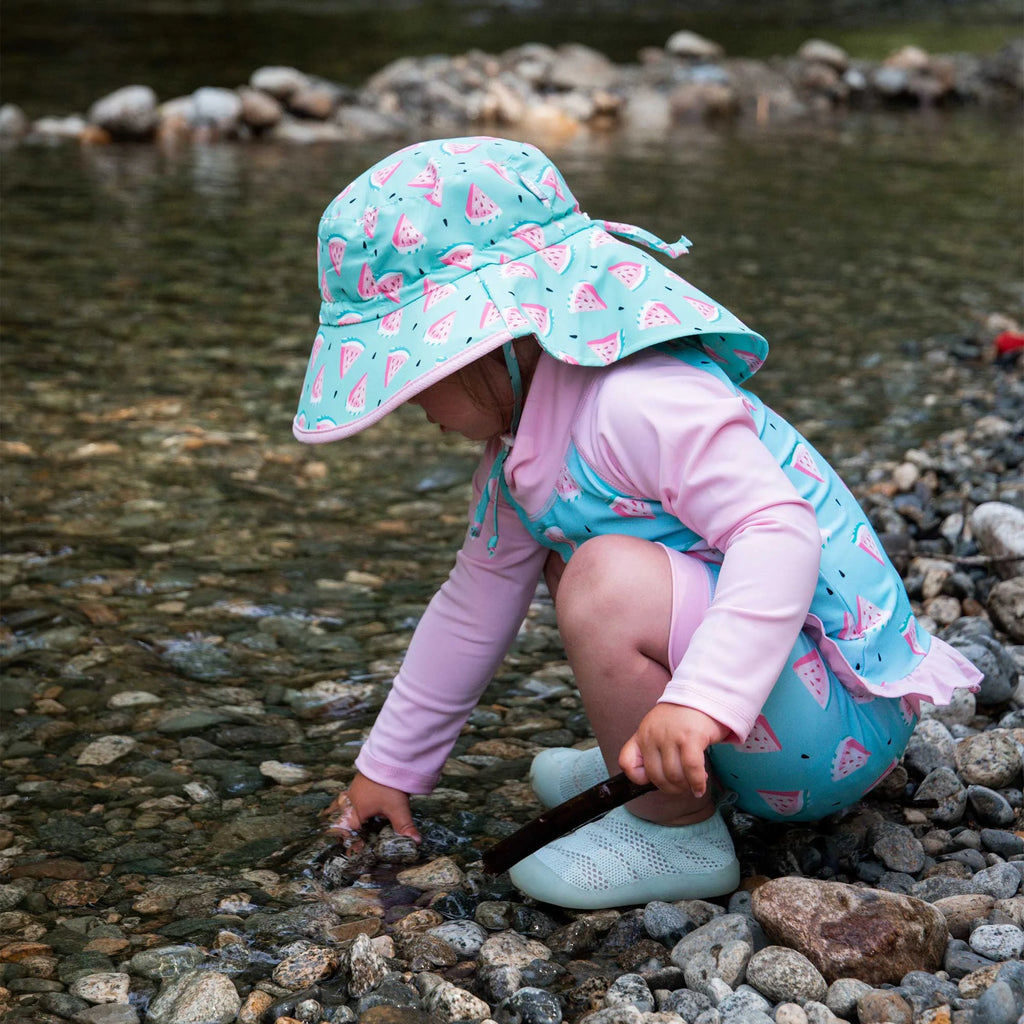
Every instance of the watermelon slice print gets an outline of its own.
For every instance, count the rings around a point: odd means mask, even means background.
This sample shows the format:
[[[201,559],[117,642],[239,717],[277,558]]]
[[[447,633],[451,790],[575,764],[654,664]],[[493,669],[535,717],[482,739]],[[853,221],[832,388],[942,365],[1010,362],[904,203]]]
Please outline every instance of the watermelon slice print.
[[[471,223],[478,226],[494,221],[502,212],[501,207],[496,203],[481,189],[475,184],[471,184],[469,191],[465,212],[466,219]]]
[[[407,216],[403,214],[399,219],[392,236],[392,245],[397,251],[407,254],[417,252],[426,245],[426,237],[420,230],[415,227]]]
[[[493,301],[488,300],[484,305],[479,323],[480,328],[488,327],[501,321],[501,316],[497,307]]]
[[[550,268],[559,274],[563,274],[572,261],[572,251],[569,245],[563,244],[555,244],[540,250],[538,254]]]
[[[918,637],[918,625],[912,613],[907,619],[902,627],[901,634],[913,653],[916,655],[923,656],[927,653],[920,645]]]
[[[472,244],[466,243],[453,246],[440,256],[440,261],[446,265],[451,266],[456,266],[467,270],[472,269],[472,261],[474,249]]]
[[[833,781],[838,781],[849,776],[864,766],[871,757],[871,752],[850,735],[842,741],[836,749],[831,768],[831,777]]]
[[[890,613],[880,608],[862,596],[858,595],[856,604],[857,612],[856,622],[848,611],[844,613],[844,627],[837,635],[842,640],[858,639],[873,631],[879,630],[889,621]]]
[[[632,292],[642,285],[647,276],[647,268],[642,264],[629,261],[624,261],[608,267],[609,273],[617,279]]]
[[[568,545],[573,552],[577,551],[578,544],[567,536],[562,529],[556,526],[552,526],[544,530],[544,536],[550,541],[557,543]]]
[[[782,746],[764,715],[759,715],[756,720],[750,733],[744,743],[735,745],[737,750],[749,753],[773,753],[782,750]]]
[[[304,413],[299,413],[295,419],[295,423],[299,430],[306,430],[306,418]]]
[[[351,340],[343,343],[340,347],[340,353],[339,368],[340,376],[344,377],[355,361],[364,350],[364,345],[357,340]]]
[[[452,311],[429,326],[424,336],[424,341],[430,345],[442,344],[448,341],[456,316],[456,312]]]
[[[797,470],[805,475],[823,483],[824,479],[818,466],[806,445],[800,443],[796,447],[790,464]]]
[[[642,499],[617,496],[608,505],[614,513],[624,518],[654,519],[655,515],[651,504]]]
[[[396,272],[392,272],[382,276],[378,281],[376,286],[377,294],[383,295],[392,302],[396,303],[400,302],[400,293],[403,283],[403,274]]]
[[[474,143],[450,141],[441,145],[441,150],[449,155],[461,155],[471,152],[477,148],[481,143]]]
[[[366,208],[361,218],[361,221],[365,235],[369,238],[373,238],[376,231],[379,213],[378,208]]]
[[[638,317],[638,325],[641,330],[662,326],[677,325],[681,323],[676,315],[665,303],[658,301],[648,301],[641,307]]]
[[[751,374],[757,371],[763,364],[763,359],[758,355],[747,350],[737,348],[733,351],[745,365]]]
[[[487,167],[493,171],[500,177],[507,182],[514,183],[513,179],[503,166],[495,161],[488,160],[486,161],[482,161],[482,166]]]
[[[442,204],[443,186],[443,180],[438,180],[433,189],[424,196],[425,200],[439,209]]]
[[[378,293],[378,288],[376,280],[368,263],[364,263],[359,276],[357,284],[357,291],[360,298],[367,300],[375,297]]]
[[[567,466],[563,464],[556,479],[555,488],[556,492],[562,500],[569,502],[576,500],[581,496],[582,492],[577,482],[569,470]]]
[[[324,343],[324,338],[322,334],[317,334],[314,340],[308,366],[311,368],[315,363]]]
[[[523,329],[529,329],[533,323],[515,306],[510,306],[502,310],[502,317],[509,330],[513,332]]]
[[[537,279],[537,274],[535,270],[527,264],[516,261],[503,263],[499,271],[500,275],[507,278],[516,277],[520,277],[532,279]]]
[[[349,311],[344,313],[338,318],[336,322],[338,326],[344,326],[361,323],[363,318],[360,314],[353,311]]]
[[[792,667],[797,676],[817,703],[823,710],[827,707],[830,696],[830,682],[827,669],[821,656],[817,651],[812,651],[794,662]]]
[[[332,418],[328,416],[318,417],[314,428],[318,431],[327,430],[336,427],[336,421]]]
[[[607,306],[598,293],[593,285],[587,282],[577,283],[571,290],[568,302],[569,312],[574,313],[579,313],[606,310]]]
[[[537,333],[541,336],[547,336],[551,330],[552,321],[550,309],[544,305],[532,303],[523,303],[521,306],[522,311],[526,314],[533,323]]]
[[[433,189],[437,183],[439,176],[438,168],[432,160],[427,162],[424,168],[413,177],[407,184],[409,187],[416,188]]]
[[[333,296],[329,289],[327,282],[327,272],[325,268],[321,275],[320,285],[321,295],[325,303],[333,303]]]
[[[790,816],[799,813],[804,805],[804,791],[781,791],[757,790],[756,792],[775,813],[781,816]]]
[[[387,183],[401,165],[402,161],[398,161],[375,169],[370,175],[369,179],[372,186],[376,188],[380,188]]]
[[[861,523],[856,529],[854,535],[854,544],[880,564],[884,565],[884,561],[872,530],[866,523]]]
[[[319,404],[323,397],[323,384],[325,372],[325,367],[321,367],[316,376],[311,386],[310,397],[312,404]]]
[[[702,351],[710,358],[714,361],[722,365],[727,365],[728,361],[724,356],[711,346],[703,343],[701,346]]]
[[[392,337],[400,333],[404,310],[402,307],[382,317],[378,325],[378,332],[385,337]]]
[[[424,296],[423,307],[424,311],[428,310],[439,302],[457,293],[456,285],[450,284],[445,284],[441,285],[432,283],[428,279],[424,279]]]
[[[335,273],[340,274],[341,272],[346,247],[346,243],[342,238],[330,238],[328,244],[328,253],[330,261]]]
[[[702,317],[706,322],[713,322],[719,318],[721,314],[719,307],[704,300],[691,296],[684,296],[686,302],[692,306]]]
[[[396,348],[389,351],[386,361],[384,373],[384,386],[387,388],[396,375],[406,363],[410,356],[410,352],[404,348]]]
[[[528,223],[520,226],[512,232],[512,236],[522,241],[534,251],[538,251],[544,247],[545,243],[545,238],[543,230],[540,225],[533,223]]]
[[[558,175],[553,166],[549,165],[545,169],[540,178],[540,183],[545,186],[552,189],[559,199],[564,200],[565,196],[562,190],[561,183]]]
[[[917,715],[918,709],[908,697],[906,696],[900,698],[898,705],[902,718],[907,725],[912,724]]]
[[[615,362],[620,358],[623,347],[623,341],[621,331],[616,331],[606,336],[586,342],[586,344],[598,357],[604,364],[609,365]]]
[[[361,412],[365,409],[367,376],[365,373],[354,386],[348,394],[346,402],[346,410],[353,414]]]

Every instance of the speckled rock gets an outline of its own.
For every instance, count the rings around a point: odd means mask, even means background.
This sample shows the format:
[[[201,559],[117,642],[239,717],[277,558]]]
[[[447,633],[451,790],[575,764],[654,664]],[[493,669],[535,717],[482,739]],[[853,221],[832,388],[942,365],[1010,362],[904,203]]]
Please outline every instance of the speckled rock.
[[[979,926],[972,931],[968,940],[971,947],[975,952],[991,960],[999,962],[1019,959],[1024,951],[1024,931],[1015,925],[1007,924],[990,924]]]
[[[347,953],[349,980],[348,986],[351,997],[357,998],[374,989],[383,979],[388,972],[388,965],[366,935],[357,935]]]
[[[551,950],[543,943],[537,940],[529,939],[513,931],[507,931],[492,936],[483,943],[479,951],[478,961],[482,967],[499,966],[525,967],[537,959],[548,960],[552,955]]]
[[[451,857],[443,856],[430,862],[403,870],[397,877],[399,883],[423,890],[434,890],[458,887],[464,879],[464,873]]]
[[[961,740],[956,746],[956,767],[961,779],[969,785],[978,785],[997,789],[1007,786],[1020,784],[1022,767],[1021,755],[1008,730],[989,730]]]
[[[167,980],[148,1008],[146,1024],[229,1024],[234,1021],[241,1007],[242,1001],[230,978],[217,972],[202,970],[193,970],[175,978]]]
[[[822,974],[806,956],[794,949],[778,946],[769,946],[754,953],[749,962],[746,973],[747,982],[774,1002],[794,1002],[801,1003],[811,1000],[819,1001],[825,997],[828,986]]]
[[[637,974],[624,974],[617,978],[605,993],[604,1000],[604,1006],[609,1007],[631,1005],[644,1012],[654,1010],[655,1000],[647,983],[644,978]]]
[[[428,934],[443,940],[448,944],[463,958],[474,958],[478,955],[483,944],[488,938],[487,930],[475,922],[469,921],[450,921],[429,929]]]
[[[73,982],[69,990],[73,994],[94,1004],[115,1003],[127,1003],[131,979],[128,974],[117,972],[104,972],[84,975]]]
[[[275,968],[272,975],[274,982],[284,988],[296,990],[307,988],[332,974],[339,964],[338,954],[333,950],[325,947],[309,945],[295,951],[280,961]]]

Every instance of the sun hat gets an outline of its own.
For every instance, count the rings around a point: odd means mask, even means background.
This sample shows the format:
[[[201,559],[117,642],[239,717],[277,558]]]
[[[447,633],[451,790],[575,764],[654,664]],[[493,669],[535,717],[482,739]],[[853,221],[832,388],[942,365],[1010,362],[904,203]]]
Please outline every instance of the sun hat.
[[[318,444],[348,436],[372,424],[428,386],[517,337],[535,335],[546,352],[565,362],[591,366],[608,365],[649,346],[680,338],[704,349],[738,383],[762,365],[768,344],[730,312],[629,241],[675,258],[688,250],[685,237],[671,245],[633,224],[591,219],[580,207],[555,165],[535,146],[498,138],[470,137],[420,142],[381,160],[345,188],[327,207],[319,224],[317,250],[321,300],[319,325],[292,429],[299,441]]]

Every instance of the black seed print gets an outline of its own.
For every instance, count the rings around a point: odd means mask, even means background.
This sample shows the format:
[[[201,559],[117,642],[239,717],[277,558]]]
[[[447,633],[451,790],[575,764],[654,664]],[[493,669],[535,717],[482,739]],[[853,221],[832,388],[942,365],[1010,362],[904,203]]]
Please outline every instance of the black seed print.
[[[448,223],[447,218],[443,218],[443,223],[446,228],[448,225]]]
[[[807,753],[803,753],[800,755],[801,759],[810,759],[810,755],[806,754]]]

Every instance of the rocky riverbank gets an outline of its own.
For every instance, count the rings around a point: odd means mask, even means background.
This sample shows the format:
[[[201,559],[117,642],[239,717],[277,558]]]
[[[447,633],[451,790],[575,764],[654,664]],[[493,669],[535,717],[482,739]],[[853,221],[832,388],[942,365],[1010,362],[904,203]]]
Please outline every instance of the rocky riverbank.
[[[86,114],[59,114],[30,121],[14,103],[0,107],[0,139],[40,142],[72,139],[89,145],[128,140],[167,142],[258,139],[294,143],[376,141],[483,131],[564,136],[587,130],[622,130],[638,137],[658,138],[676,124],[753,122],[763,125],[829,118],[852,110],[962,108],[1018,109],[1024,90],[1024,41],[1009,44],[993,56],[935,55],[907,45],[882,61],[853,60],[842,48],[822,40],[808,40],[794,56],[763,60],[727,57],[720,46],[689,31],[679,31],[662,47],[646,47],[636,64],[618,65],[597,51],[578,44],[520,46],[497,55],[474,51],[455,56],[407,57],[392,62],[356,89],[288,67],[262,67],[238,88],[200,87],[189,95],[161,100],[149,85],[133,83],[97,100]]]
[[[364,571],[318,582],[324,605],[307,616],[241,598],[235,579],[248,570],[240,552],[216,570],[64,571],[61,552],[5,555],[0,772],[0,1019],[7,1024],[162,1024],[365,1021],[369,1024],[436,1024],[485,1019],[504,1024],[829,1024],[837,1020],[869,1024],[1015,1024],[1024,1009],[1024,691],[1019,678],[1024,660],[1024,389],[1019,358],[988,359],[994,337],[1020,338],[995,321],[955,346],[922,342],[922,355],[964,406],[964,426],[890,464],[853,457],[841,465],[901,570],[924,622],[966,652],[986,673],[980,693],[926,712],[900,767],[855,809],[814,825],[770,825],[736,812],[730,818],[743,868],[742,888],[730,898],[576,914],[522,900],[506,879],[481,873],[480,853],[540,810],[524,778],[532,754],[546,746],[590,743],[588,727],[561,656],[550,603],[540,591],[510,660],[471,719],[434,794],[414,801],[423,847],[379,828],[358,851],[335,848],[318,831],[318,814],[352,775],[351,761],[418,612],[413,603],[360,619],[385,580]],[[377,525],[384,536],[422,517],[421,545],[430,545],[444,473]],[[376,651],[372,677],[346,679],[315,665],[346,665],[356,647]],[[217,440],[195,433],[175,436],[175,472]],[[32,452],[7,439],[4,460],[41,469]],[[206,628],[154,644],[184,614]]]

